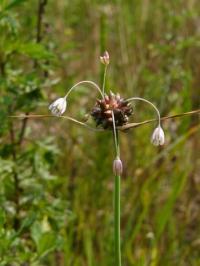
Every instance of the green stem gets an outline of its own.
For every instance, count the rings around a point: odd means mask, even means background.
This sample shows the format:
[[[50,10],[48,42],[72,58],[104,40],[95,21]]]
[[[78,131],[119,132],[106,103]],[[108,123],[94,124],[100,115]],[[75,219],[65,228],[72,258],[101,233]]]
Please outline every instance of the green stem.
[[[107,70],[107,65],[105,65],[104,74],[103,79],[103,83],[102,87],[103,97],[105,93],[105,85]]]
[[[117,175],[115,177],[115,184],[114,201],[114,215],[115,219],[114,224],[114,236],[115,254],[115,266],[121,266],[121,259],[120,234],[120,177],[121,176]]]
[[[116,154],[119,158],[120,156],[119,141],[118,134],[118,130],[116,129],[115,122],[114,112],[112,111],[113,128],[113,131],[114,141]]]
[[[121,179],[120,175],[116,175],[115,177],[115,181],[114,200],[114,237],[115,255],[115,266],[121,266],[121,253],[120,234],[120,179]],[[119,158],[120,156],[120,152],[119,141],[118,130],[116,130],[115,124],[114,113],[112,112],[113,123],[114,141],[115,139],[116,154]]]

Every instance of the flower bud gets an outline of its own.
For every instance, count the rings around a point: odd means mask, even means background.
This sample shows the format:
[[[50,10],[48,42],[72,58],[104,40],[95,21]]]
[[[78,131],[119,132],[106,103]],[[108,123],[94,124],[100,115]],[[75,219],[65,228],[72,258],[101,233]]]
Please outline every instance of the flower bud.
[[[115,157],[117,158],[113,161],[113,173],[116,175],[121,175],[123,171],[123,167],[122,162],[119,157]]]
[[[108,65],[109,63],[109,54],[106,50],[103,55],[104,56],[100,56],[100,59],[101,63],[105,64],[103,65]]]
[[[60,98],[56,100],[49,106],[49,110],[51,111],[53,115],[57,116],[61,116],[65,111],[67,106],[67,102],[65,96],[64,98]]]
[[[165,141],[165,137],[164,132],[160,125],[154,130],[154,131],[152,135],[151,140],[152,144],[156,146],[161,145],[163,145]]]

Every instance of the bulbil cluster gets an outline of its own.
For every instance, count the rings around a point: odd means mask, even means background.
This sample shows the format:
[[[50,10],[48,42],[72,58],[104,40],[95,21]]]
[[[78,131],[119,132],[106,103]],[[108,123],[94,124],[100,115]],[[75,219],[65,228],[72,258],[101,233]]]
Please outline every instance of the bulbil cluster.
[[[96,103],[91,112],[91,115],[94,119],[96,123],[96,126],[100,126],[105,129],[113,129],[113,125],[112,112],[113,111],[115,122],[116,127],[121,126],[122,126],[128,123],[129,118],[132,114],[133,113],[133,109],[130,103],[123,99],[118,93],[116,94],[110,92],[109,95],[105,94],[103,99],[97,100]]]

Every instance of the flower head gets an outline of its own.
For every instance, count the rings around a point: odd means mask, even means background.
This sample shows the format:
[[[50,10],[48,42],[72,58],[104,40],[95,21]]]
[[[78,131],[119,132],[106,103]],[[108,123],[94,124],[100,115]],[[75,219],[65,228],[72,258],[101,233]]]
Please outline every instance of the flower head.
[[[125,100],[118,94],[113,94],[111,91],[108,96],[106,93],[104,97],[100,100],[97,100],[96,103],[91,112],[91,116],[93,117],[95,121],[97,126],[101,126],[105,129],[113,129],[112,110],[114,114],[115,122],[116,126],[120,126],[124,125],[128,122],[129,118],[129,117],[133,112],[133,110],[130,103]]]
[[[100,56],[100,60],[102,64],[107,65],[109,64],[109,54],[106,50],[103,55],[104,56]]]
[[[51,104],[50,103],[49,109],[52,113],[53,115],[57,116],[61,116],[65,111],[67,106],[67,102],[65,97],[61,98],[60,98],[56,100]]]
[[[165,141],[165,137],[164,132],[160,125],[154,130],[154,131],[152,135],[151,141],[153,145],[157,146],[159,145],[163,145]]]
[[[123,170],[123,167],[121,159],[117,156],[115,160],[113,162],[113,173],[116,175],[121,175]]]

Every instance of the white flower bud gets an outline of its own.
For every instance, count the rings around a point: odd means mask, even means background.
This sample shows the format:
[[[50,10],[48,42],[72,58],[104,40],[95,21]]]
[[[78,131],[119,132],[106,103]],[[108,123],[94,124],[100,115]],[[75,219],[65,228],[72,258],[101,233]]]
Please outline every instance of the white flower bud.
[[[165,137],[163,129],[162,130],[161,126],[158,126],[154,131],[152,135],[151,140],[152,144],[156,146],[161,145],[163,145],[165,141]]]
[[[123,171],[123,167],[122,162],[118,156],[113,162],[113,173],[116,175],[121,175]]]
[[[56,100],[51,104],[50,103],[49,109],[52,113],[53,115],[57,116],[61,116],[65,111],[67,106],[67,102],[65,96],[64,98],[60,98]]]
[[[109,54],[106,50],[103,55],[104,56],[100,56],[100,59],[101,63],[105,64],[103,65],[108,65],[109,63]]]

